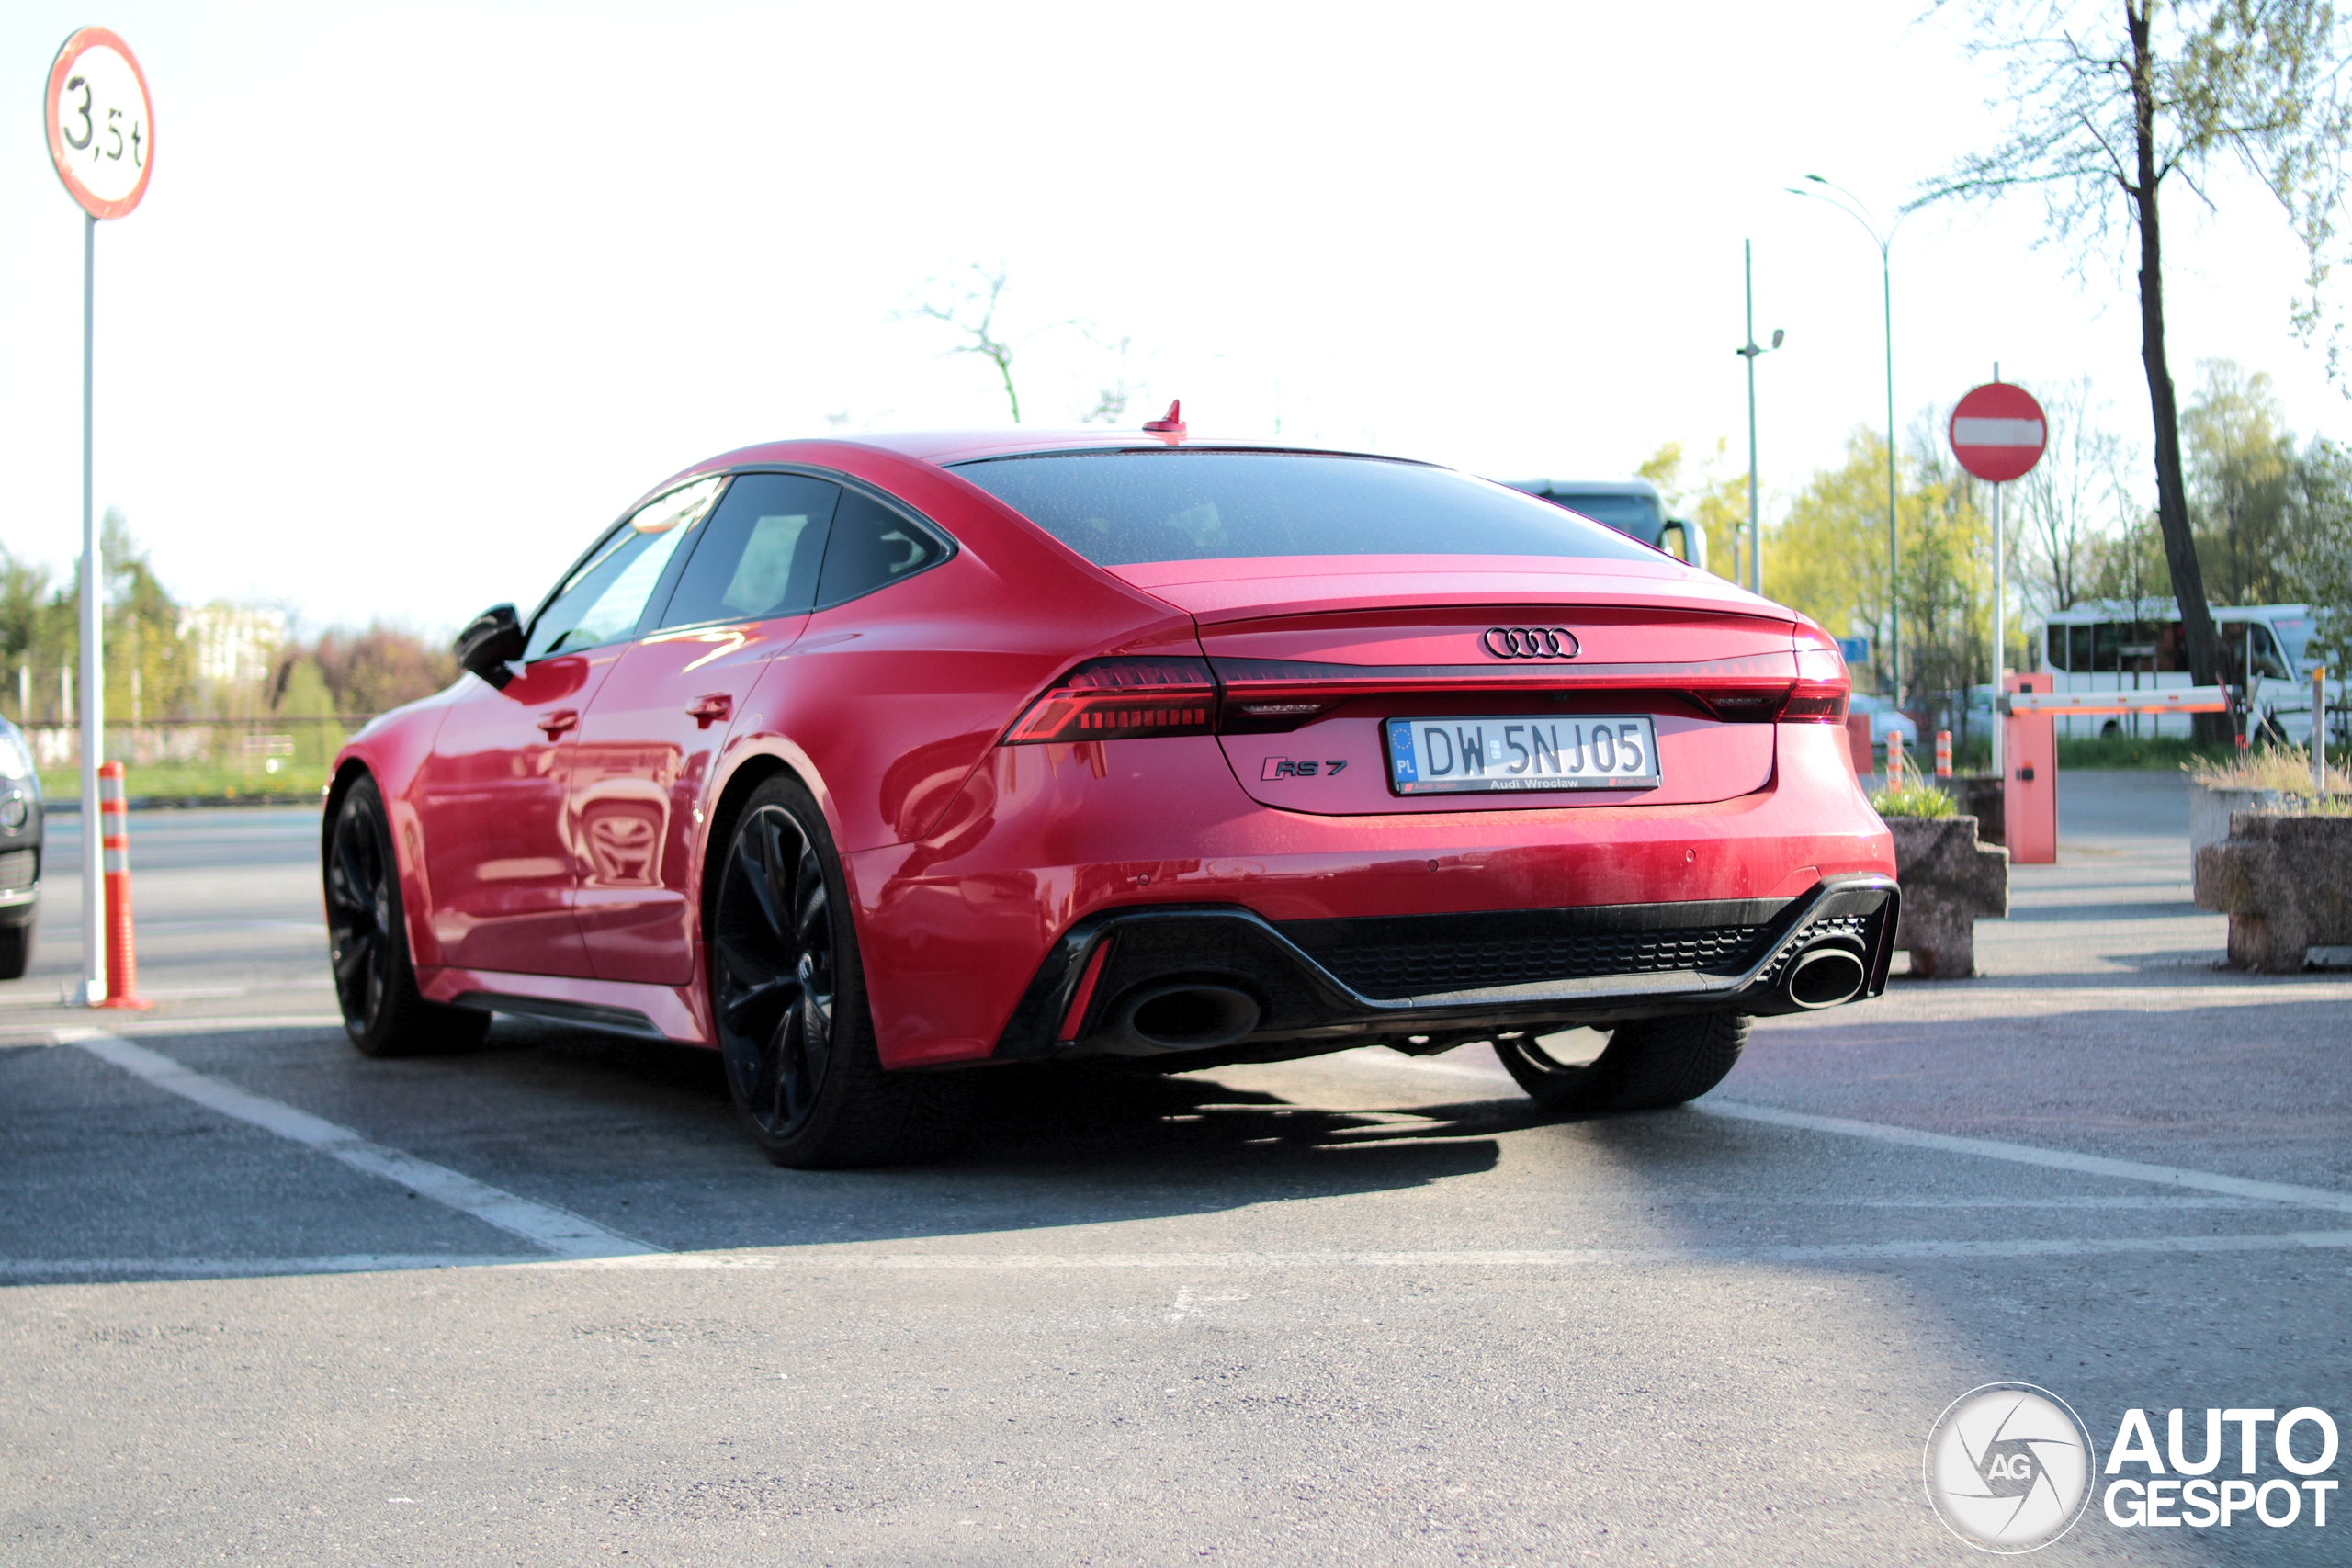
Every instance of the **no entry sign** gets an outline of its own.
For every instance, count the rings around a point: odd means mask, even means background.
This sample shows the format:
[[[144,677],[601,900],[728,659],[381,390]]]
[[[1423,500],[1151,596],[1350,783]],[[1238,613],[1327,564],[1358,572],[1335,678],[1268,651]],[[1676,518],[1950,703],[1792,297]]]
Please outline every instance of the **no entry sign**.
[[[1949,436],[1952,452],[1963,469],[1979,479],[2000,484],[2021,478],[2034,468],[2045,448],[2047,434],[2044,412],[2037,401],[2020,387],[1998,381],[1974,388],[1957,403],[1951,420]]]
[[[127,43],[103,28],[85,28],[69,37],[53,63],[46,89],[47,141],[53,164],[71,196],[95,220],[121,218],[137,207],[147,186],[153,161],[153,122],[145,79]]]

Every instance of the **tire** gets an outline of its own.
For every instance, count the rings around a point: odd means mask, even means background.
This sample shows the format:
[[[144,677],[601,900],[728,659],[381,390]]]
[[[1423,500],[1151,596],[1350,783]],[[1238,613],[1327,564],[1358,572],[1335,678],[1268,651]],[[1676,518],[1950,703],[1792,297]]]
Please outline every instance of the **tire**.
[[[323,848],[323,876],[328,919],[332,974],[348,1036],[361,1053],[373,1058],[469,1051],[481,1043],[491,1021],[487,1013],[431,1003],[418,992],[411,956],[391,838],[378,786],[364,775],[345,792]]]
[[[1719,1084],[1737,1062],[1748,1033],[1749,1019],[1736,1013],[1713,1012],[1640,1021],[1619,1026],[1600,1055],[1585,1066],[1566,1065],[1555,1059],[1531,1036],[1495,1042],[1498,1056],[1522,1089],[1546,1109],[1562,1112],[1598,1113],[1665,1108],[1695,1100]]]
[[[816,800],[797,779],[780,774],[761,784],[743,804],[706,874],[710,999],[731,1097],[753,1141],[774,1163],[799,1168],[830,1168],[910,1161],[941,1153],[956,1140],[968,1114],[972,1086],[962,1074],[890,1074],[879,1064],[853,918],[837,853]]]
[[[0,981],[20,979],[29,971],[34,953],[36,921],[28,921],[20,925],[0,928]]]

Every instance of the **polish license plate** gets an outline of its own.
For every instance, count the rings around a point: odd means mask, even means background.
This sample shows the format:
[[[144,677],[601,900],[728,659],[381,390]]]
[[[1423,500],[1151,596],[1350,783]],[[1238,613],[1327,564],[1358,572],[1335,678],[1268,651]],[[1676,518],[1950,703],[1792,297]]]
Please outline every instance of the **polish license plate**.
[[[1391,718],[1384,723],[1392,791],[1400,795],[1451,793],[1657,788],[1662,784],[1652,718],[1647,716],[1576,716]]]

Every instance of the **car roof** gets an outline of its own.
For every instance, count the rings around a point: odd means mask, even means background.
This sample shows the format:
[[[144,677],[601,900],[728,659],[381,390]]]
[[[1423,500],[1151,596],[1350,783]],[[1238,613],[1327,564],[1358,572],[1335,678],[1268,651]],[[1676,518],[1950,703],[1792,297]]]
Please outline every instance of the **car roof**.
[[[1012,429],[867,434],[844,438],[847,443],[881,448],[910,457],[943,466],[985,458],[1091,450],[1236,449],[1384,457],[1386,454],[1349,451],[1275,439],[1216,437],[1090,427],[1069,429]]]

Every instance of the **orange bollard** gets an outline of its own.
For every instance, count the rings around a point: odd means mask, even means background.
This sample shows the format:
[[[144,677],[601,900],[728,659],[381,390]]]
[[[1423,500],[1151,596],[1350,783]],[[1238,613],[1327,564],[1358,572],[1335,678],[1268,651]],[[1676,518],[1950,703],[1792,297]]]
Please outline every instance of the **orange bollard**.
[[[1952,736],[1950,730],[1938,730],[1935,737],[1935,773],[1938,778],[1951,778],[1953,773],[1952,750]]]
[[[1905,784],[1909,769],[1903,735],[1899,728],[1890,728],[1885,735],[1886,768],[1889,789],[1899,789]]]
[[[105,912],[107,923],[107,997],[96,1005],[109,1009],[145,1010],[153,1004],[136,997],[136,969],[128,860],[127,805],[124,765],[117,760],[101,763],[98,770],[101,844],[103,855]]]

